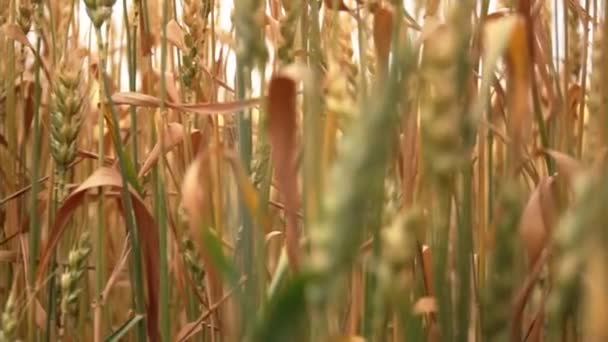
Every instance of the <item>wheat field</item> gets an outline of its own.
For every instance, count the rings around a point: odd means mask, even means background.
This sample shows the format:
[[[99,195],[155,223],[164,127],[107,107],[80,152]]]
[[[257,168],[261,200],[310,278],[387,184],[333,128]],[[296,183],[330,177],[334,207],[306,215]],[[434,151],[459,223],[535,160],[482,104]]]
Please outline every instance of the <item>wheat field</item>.
[[[0,342],[17,341],[281,341],[334,342],[435,341],[608,342],[608,242],[608,170],[605,159],[608,136],[608,0],[0,0]]]

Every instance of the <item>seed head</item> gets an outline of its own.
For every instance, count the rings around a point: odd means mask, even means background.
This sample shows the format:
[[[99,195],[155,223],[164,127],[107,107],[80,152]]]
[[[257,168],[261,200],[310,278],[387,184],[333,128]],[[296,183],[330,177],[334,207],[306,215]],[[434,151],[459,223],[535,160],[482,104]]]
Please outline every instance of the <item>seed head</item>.
[[[74,161],[76,154],[76,143],[82,120],[82,108],[84,95],[82,92],[80,68],[76,63],[66,61],[63,64],[57,77],[53,91],[52,99],[51,122],[51,153],[59,170],[64,170]]]

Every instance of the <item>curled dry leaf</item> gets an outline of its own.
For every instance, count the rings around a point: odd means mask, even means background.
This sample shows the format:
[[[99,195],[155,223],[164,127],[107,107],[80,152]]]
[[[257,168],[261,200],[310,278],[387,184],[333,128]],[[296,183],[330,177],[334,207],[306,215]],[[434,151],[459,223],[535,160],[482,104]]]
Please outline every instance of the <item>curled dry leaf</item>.
[[[381,70],[386,71],[390,49],[392,36],[392,30],[393,10],[387,6],[381,6],[374,11],[373,24],[373,39],[376,53]]]
[[[296,137],[297,131],[296,114],[296,80],[285,73],[278,73],[273,76],[270,82],[268,99],[267,103],[269,140],[272,148],[272,161],[275,168],[280,193],[284,202],[287,225],[285,234],[286,242],[286,248],[291,267],[295,270],[299,267],[299,236],[297,224],[298,198],[299,200],[297,181],[296,150]]]
[[[528,258],[528,265],[532,267],[540,255],[553,229],[557,215],[555,199],[554,198],[555,193],[553,188],[555,183],[555,177],[551,176],[546,178],[541,179],[537,187],[532,193],[524,210],[522,216],[520,223],[519,232],[521,238]]]
[[[207,115],[224,114],[233,113],[259,104],[261,100],[260,98],[254,98],[238,101],[215,103],[203,103],[187,104],[165,101],[165,106],[175,110]],[[130,105],[142,107],[150,107],[155,108],[160,107],[161,103],[160,99],[156,97],[136,92],[120,92],[112,94],[112,101],[117,105]]]
[[[203,220],[203,216],[204,208],[208,206],[208,200],[206,196],[207,186],[207,178],[205,175],[208,160],[205,153],[200,152],[185,172],[181,187],[182,205],[188,216],[188,220],[191,230],[194,234],[194,240],[199,250],[205,271],[208,275],[207,279],[210,292],[210,299],[215,301],[220,299],[222,292],[221,275],[210,253],[203,243],[205,231],[201,227]]]
[[[165,153],[169,152],[184,140],[185,129],[181,124],[174,122],[168,124],[164,133]],[[161,151],[160,141],[156,144],[146,157],[139,172],[138,177],[143,177],[153,166],[159,158]],[[194,129],[191,133],[190,139],[192,140],[193,154],[196,154],[198,149],[199,143],[202,136],[200,130]]]
[[[512,32],[507,49],[507,56],[506,56],[508,80],[508,92],[510,95],[508,99],[509,119],[509,133],[512,138],[516,148],[527,141],[531,133],[532,122],[530,102],[531,78],[531,62],[530,58],[526,20],[522,17],[517,17]]]
[[[571,186],[577,176],[583,171],[583,167],[581,162],[566,154],[565,153],[553,150],[545,150],[544,153],[548,154],[555,161],[557,169],[559,175],[564,177],[568,182]]]
[[[181,28],[177,22],[173,19],[168,22],[166,29],[166,34],[167,40],[180,50],[185,51],[186,47],[183,37],[183,32]]]
[[[170,72],[165,72],[165,78],[164,76],[165,84],[166,94],[169,101],[176,103],[180,101],[180,99],[178,89],[176,82],[176,78],[174,74]],[[159,81],[160,79],[160,72],[156,72],[156,76]]]
[[[185,172],[182,184],[182,204],[188,215],[190,222],[200,222],[201,218],[201,208],[203,208],[205,204],[205,200],[204,191],[202,191],[200,182],[201,164],[201,158],[196,158],[190,165]]]
[[[143,254],[147,289],[147,304],[148,334],[151,341],[159,341],[157,328],[158,323],[159,263],[158,255],[159,241],[158,230],[153,217],[146,207],[143,200],[133,190],[129,189],[132,201],[138,233],[143,250]],[[122,188],[122,180],[119,172],[115,169],[103,167],[92,173],[84,182],[67,197],[57,212],[55,220],[51,227],[47,244],[42,251],[40,264],[37,275],[37,283],[40,287],[47,274],[47,270],[55,249],[67,227],[66,223],[68,222],[72,214],[84,201],[88,191],[96,188],[105,187]]]

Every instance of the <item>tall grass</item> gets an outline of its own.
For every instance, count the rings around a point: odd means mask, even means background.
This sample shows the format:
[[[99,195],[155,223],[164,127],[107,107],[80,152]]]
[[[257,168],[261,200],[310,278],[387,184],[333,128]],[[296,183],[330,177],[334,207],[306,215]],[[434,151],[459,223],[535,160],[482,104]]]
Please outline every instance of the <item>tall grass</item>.
[[[49,0],[7,0],[0,10],[0,80],[0,341],[370,341],[608,341],[605,306],[608,295],[607,177],[605,163],[608,126],[608,43],[607,0],[540,1],[254,0]]]

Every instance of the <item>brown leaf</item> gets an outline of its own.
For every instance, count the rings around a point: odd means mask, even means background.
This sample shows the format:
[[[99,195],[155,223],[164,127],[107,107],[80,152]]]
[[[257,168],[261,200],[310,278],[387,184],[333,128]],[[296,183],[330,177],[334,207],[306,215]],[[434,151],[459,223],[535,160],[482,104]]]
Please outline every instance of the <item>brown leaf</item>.
[[[541,180],[537,187],[532,193],[522,214],[519,230],[520,237],[525,247],[529,268],[535,263],[545,246],[554,226],[557,213],[553,187],[555,183],[555,177],[551,176]]]
[[[166,34],[167,40],[180,50],[185,51],[186,47],[183,37],[184,36],[181,28],[177,22],[173,18],[167,25],[166,30]]]
[[[568,90],[568,114],[571,115],[571,118],[576,119],[578,116],[578,110],[580,102],[583,98],[584,94],[580,85],[576,84],[572,84]]]
[[[391,44],[392,34],[392,30],[393,10],[386,6],[378,7],[374,13],[373,22],[373,37],[375,49],[379,65],[382,71],[386,71]]]
[[[296,81],[291,77],[285,74],[278,73],[273,76],[270,82],[267,105],[268,117],[268,130],[269,138],[272,149],[272,161],[275,168],[280,192],[284,202],[287,221],[286,234],[286,248],[292,270],[296,270],[299,266],[299,236],[297,224],[298,198],[296,155],[296,135],[297,131],[296,114]]]
[[[145,206],[144,202],[135,192],[129,189],[137,223],[136,227],[143,247],[143,253],[147,287],[147,319],[148,334],[151,341],[159,341],[157,328],[158,314],[159,263],[158,256],[159,240],[157,227],[153,217]],[[72,214],[84,201],[88,191],[96,188],[105,187],[122,188],[122,180],[119,172],[115,169],[103,167],[98,169],[92,174],[76,189],[67,197],[58,211],[50,231],[48,242],[42,251],[40,264],[38,269],[37,282],[40,286],[47,273],[46,271],[54,251],[67,227],[66,223],[68,222]]]
[[[403,168],[402,176],[403,204],[405,208],[409,208],[413,202],[413,196],[416,186],[416,180],[418,173],[418,139],[417,116],[412,113],[404,115],[403,130],[403,135],[401,141],[402,164]]]
[[[140,14],[139,19],[139,24],[140,32],[139,39],[141,55],[145,57],[151,53],[152,47],[154,44],[154,40],[153,36],[147,29],[147,24],[145,20],[145,16]],[[141,2],[140,0],[139,5],[139,13],[149,13],[146,8],[144,8],[146,2]]]
[[[544,341],[544,323],[545,321],[544,317],[545,315],[544,311],[544,307],[540,307],[531,323],[530,329],[526,339],[527,342],[540,342]]]
[[[565,153],[553,150],[545,150],[544,152],[554,159],[556,163],[557,169],[559,175],[563,175],[570,185],[574,181],[576,176],[577,176],[583,171],[583,167],[581,162],[566,154]]]
[[[521,326],[524,310],[529,297],[540,274],[549,258],[549,254],[546,247],[532,267],[530,267],[522,285],[517,291],[513,300],[513,304],[512,308],[513,316],[511,328],[511,336],[513,341],[521,341],[521,333],[522,331]]]
[[[164,143],[165,153],[169,152],[183,141],[185,132],[185,129],[180,123],[173,122],[169,123],[165,131]],[[149,171],[159,158],[161,151],[160,141],[158,142],[148,154],[142,165],[138,174],[138,177],[142,177]],[[201,136],[201,132],[198,130],[193,130],[190,137],[192,141],[193,150],[193,154],[197,153],[198,148]]]
[[[210,298],[213,301],[218,300],[222,294],[221,274],[204,244],[204,234],[208,234],[208,231],[201,229],[201,225],[203,221],[203,214],[209,204],[207,196],[208,186],[208,177],[205,173],[208,169],[208,153],[199,152],[197,156],[187,169],[184,175],[181,188],[182,200],[182,204],[188,216],[189,224],[191,231],[195,233],[194,240],[198,247],[207,276],[206,277],[208,285]]]
[[[509,126],[510,134],[517,149],[527,141],[531,133],[532,122],[530,102],[531,78],[531,62],[530,57],[526,22],[524,18],[517,17],[509,43],[507,50],[508,89],[507,93],[511,95],[508,97],[509,121]]]
[[[34,46],[30,43],[26,36],[17,24],[9,23],[3,26],[3,30],[5,35],[9,38],[17,41],[25,46],[32,51],[36,58],[38,58],[41,63],[42,68],[48,80],[52,79],[51,78],[48,65],[46,61],[40,56],[36,54],[36,50]]]
[[[225,114],[233,113],[240,110],[252,107],[259,104],[261,101],[260,97],[238,101],[215,103],[200,103],[190,104],[176,103],[169,101],[165,101],[165,106],[172,109],[206,115]],[[112,97],[114,104],[119,105],[130,105],[142,107],[151,107],[155,108],[160,107],[161,101],[159,98],[149,95],[136,92],[119,92],[113,94]]]
[[[48,318],[47,314],[44,308],[40,303],[39,299],[35,299],[35,319],[36,323],[40,329],[44,330],[46,329],[46,325]]]
[[[188,167],[184,175],[182,183],[182,204],[191,221],[197,223],[201,220],[201,210],[205,205],[205,199],[204,192],[200,189],[202,188],[200,178],[201,158],[196,158]]]
[[[169,72],[165,72],[165,88],[168,101],[175,103],[179,102],[180,98],[178,90],[176,83],[176,79],[174,74]],[[160,73],[157,73],[156,76],[159,81],[160,79]],[[159,88],[160,90],[160,86],[159,84]]]

